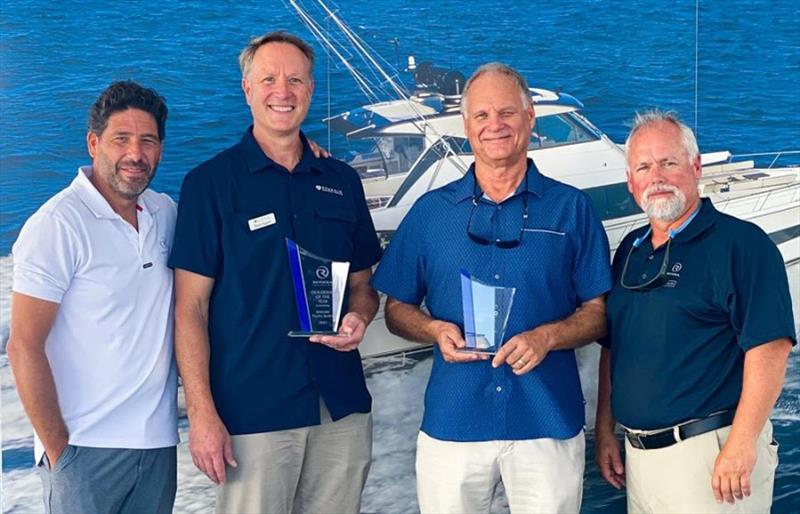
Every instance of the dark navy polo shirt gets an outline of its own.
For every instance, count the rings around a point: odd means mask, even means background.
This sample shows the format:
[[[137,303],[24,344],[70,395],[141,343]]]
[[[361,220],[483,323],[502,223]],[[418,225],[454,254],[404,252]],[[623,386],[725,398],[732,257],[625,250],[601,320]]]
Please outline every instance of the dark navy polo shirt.
[[[498,204],[481,197],[473,215],[473,233],[486,238],[512,240],[521,233],[525,196],[530,214],[519,247],[508,249],[479,245],[468,238],[467,229],[476,182],[472,168],[463,178],[424,195],[415,203],[394,235],[372,280],[375,288],[404,303],[420,305],[423,300],[433,318],[452,322],[463,329],[460,268],[486,284],[516,288],[505,336],[506,340],[521,332],[570,316],[581,303],[606,294],[611,284],[608,242],[602,225],[593,212],[588,197],[579,190],[541,175],[530,160],[526,178],[514,195]],[[539,438],[567,439],[579,433],[585,423],[583,399],[574,350],[553,351],[530,373],[517,377],[507,364],[494,369],[489,361],[447,363],[435,345],[433,367],[425,395],[425,410],[421,430],[437,439],[459,441],[516,440]]]
[[[654,250],[650,238],[646,237],[639,248],[631,251],[634,239],[645,234],[647,226],[631,231],[618,248],[613,263],[614,286],[607,300],[609,337],[601,343],[611,347],[612,410],[616,419],[627,427],[647,430],[667,427],[737,405],[742,389],[744,352],[759,345],[784,337],[796,339],[786,270],[780,252],[766,234],[756,225],[719,212],[708,199],[703,199],[699,214],[674,238],[670,246],[666,285],[650,291],[630,291],[619,284],[626,257],[631,254],[625,280],[626,285],[640,284],[657,275],[666,249],[666,243]]]
[[[288,337],[286,333],[299,327],[285,239],[289,237],[302,247],[322,257],[351,263],[350,272],[366,269],[378,262],[381,252],[358,175],[351,167],[334,159],[315,159],[302,133],[303,151],[301,160],[291,173],[267,157],[254,139],[251,126],[239,143],[192,170],[185,178],[181,189],[175,238],[169,265],[213,278],[208,327],[210,343],[210,385],[217,410],[231,434],[257,433],[320,424],[319,397],[323,398],[334,421],[355,412],[370,412],[371,399],[365,384],[359,351],[340,352],[323,345]],[[251,231],[248,221],[274,214],[274,223]]]

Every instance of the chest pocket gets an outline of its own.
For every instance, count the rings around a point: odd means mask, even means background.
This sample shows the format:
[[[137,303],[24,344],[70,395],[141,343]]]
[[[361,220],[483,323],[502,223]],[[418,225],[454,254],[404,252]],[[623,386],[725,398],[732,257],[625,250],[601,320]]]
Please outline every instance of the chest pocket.
[[[340,206],[318,206],[314,207],[314,225],[313,230],[316,240],[321,242],[326,250],[325,255],[338,260],[351,260],[354,248],[354,239],[356,227],[356,213]]]
[[[549,274],[560,272],[563,277],[571,271],[573,261],[569,241],[566,233],[560,231],[542,228],[526,228],[523,235],[523,244],[519,247],[524,254],[524,258],[527,262],[525,268],[536,273]]]

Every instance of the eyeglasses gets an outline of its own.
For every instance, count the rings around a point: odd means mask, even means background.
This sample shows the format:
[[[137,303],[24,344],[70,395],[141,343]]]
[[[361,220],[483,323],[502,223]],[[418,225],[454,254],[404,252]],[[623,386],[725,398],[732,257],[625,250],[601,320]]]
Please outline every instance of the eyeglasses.
[[[641,243],[639,239],[636,240],[629,251],[625,261],[620,279],[620,285],[624,288],[629,290],[642,292],[649,291],[662,287],[667,281],[666,275],[669,263],[670,245],[674,237],[670,236],[667,242],[659,273],[654,277],[647,281],[640,284],[631,285],[625,283],[625,278],[627,271],[630,258],[633,252],[638,248]]]
[[[668,239],[659,272],[655,277],[641,284],[630,285],[625,283],[625,279],[631,255],[651,234],[652,227],[648,229],[644,235],[635,239],[627,255],[620,278],[620,284],[623,288],[634,291],[650,291],[661,287],[666,284],[668,280],[666,275],[669,263],[670,248],[672,240],[688,226],[700,211],[701,205],[698,206],[691,215],[676,228],[668,230]]]
[[[522,238],[527,224],[528,214],[528,197],[527,193],[528,187],[528,177],[526,172],[525,181],[525,186],[522,193],[524,210],[519,234],[517,238],[509,240],[494,239],[496,240],[487,239],[477,235],[472,232],[472,222],[474,214],[479,202],[479,196],[478,192],[477,177],[475,180],[475,186],[473,191],[472,202],[473,206],[470,213],[467,228],[467,234],[470,240],[482,246],[494,245],[501,249],[510,249],[518,247],[521,243]]]

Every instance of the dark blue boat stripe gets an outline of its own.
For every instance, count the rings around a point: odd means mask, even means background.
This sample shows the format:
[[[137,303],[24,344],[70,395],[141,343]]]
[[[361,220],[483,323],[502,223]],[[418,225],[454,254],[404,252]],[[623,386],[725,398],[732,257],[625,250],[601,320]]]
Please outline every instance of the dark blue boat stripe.
[[[791,227],[774,232],[770,233],[769,236],[773,242],[777,245],[790,240],[796,238],[800,236],[800,225],[796,225]]]

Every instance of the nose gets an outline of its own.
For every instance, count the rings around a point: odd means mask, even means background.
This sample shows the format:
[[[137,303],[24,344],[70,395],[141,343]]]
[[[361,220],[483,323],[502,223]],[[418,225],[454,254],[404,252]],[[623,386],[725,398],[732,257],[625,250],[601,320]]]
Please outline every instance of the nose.
[[[143,155],[142,146],[142,142],[137,138],[134,137],[129,140],[126,150],[126,154],[128,158],[134,161],[139,161]]]
[[[499,130],[503,126],[499,112],[493,110],[489,112],[487,122],[487,127],[492,130]]]
[[[274,92],[282,96],[288,96],[290,90],[288,80],[285,78],[280,78],[275,81],[274,88]]]
[[[660,184],[665,182],[664,178],[666,170],[664,164],[659,162],[655,162],[650,169],[650,182]]]

